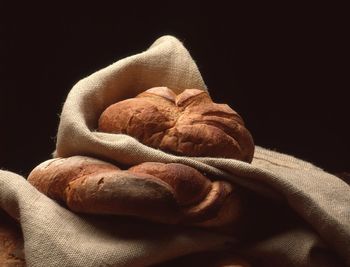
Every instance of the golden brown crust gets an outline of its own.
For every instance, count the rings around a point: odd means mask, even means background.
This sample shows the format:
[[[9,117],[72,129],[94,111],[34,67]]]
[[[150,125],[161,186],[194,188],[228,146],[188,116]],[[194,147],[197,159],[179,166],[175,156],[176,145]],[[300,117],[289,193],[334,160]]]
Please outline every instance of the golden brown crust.
[[[188,166],[182,164],[172,163],[167,164],[155,162],[146,162],[135,166],[129,169],[129,172],[143,174],[147,174],[152,175],[164,181],[172,187],[179,205],[182,206],[190,205],[202,200],[207,194],[211,188],[211,183],[209,179],[208,179],[195,169]]]
[[[2,211],[0,209],[0,266],[9,267],[21,267],[25,266],[25,261],[23,243],[23,239],[22,234],[20,228],[15,221]]]
[[[234,192],[233,194],[232,186],[230,183],[222,181],[214,181],[212,185],[211,189],[203,200],[196,205],[189,208],[185,210],[186,218],[187,221],[193,223],[191,224],[207,227],[215,227],[220,226],[227,225],[237,220],[239,216],[240,208],[240,204],[238,196]]]
[[[211,227],[226,225],[237,219],[237,213],[239,209],[239,202],[233,197],[235,193],[231,184],[223,181],[212,181],[193,168],[182,164],[149,162],[134,166],[127,170],[121,170],[114,165],[87,157],[75,156],[70,158],[50,160],[41,164],[30,173],[28,181],[40,191],[52,198],[65,203],[71,210],[84,213],[126,215],[139,217],[158,222],[174,224],[180,223]],[[224,212],[222,211],[228,208],[235,210]]]
[[[166,184],[148,175],[134,175],[124,171],[114,171],[116,172],[101,173],[93,174],[77,179],[70,183],[66,190],[66,202],[68,207],[72,210],[77,212],[97,214],[107,214],[135,216],[165,223],[177,223],[179,219],[179,211],[171,188]]]
[[[70,182],[74,180],[92,173],[96,173],[107,172],[120,169],[116,166],[96,159],[80,156],[76,156],[68,159],[66,158],[57,158],[45,161],[32,170],[32,174],[28,176],[28,181],[40,191],[51,198],[60,201],[65,201],[65,190]]]
[[[207,92],[196,89],[188,89],[176,96],[172,90],[166,87],[156,87],[145,91],[134,98],[129,99],[118,102],[110,106],[101,114],[98,127],[99,131],[111,133],[120,133],[130,135],[146,145],[179,155],[188,156],[203,156],[232,158],[249,162],[252,160],[254,151],[254,143],[252,137],[249,132],[245,127],[242,118],[226,104],[217,104],[213,102]]]

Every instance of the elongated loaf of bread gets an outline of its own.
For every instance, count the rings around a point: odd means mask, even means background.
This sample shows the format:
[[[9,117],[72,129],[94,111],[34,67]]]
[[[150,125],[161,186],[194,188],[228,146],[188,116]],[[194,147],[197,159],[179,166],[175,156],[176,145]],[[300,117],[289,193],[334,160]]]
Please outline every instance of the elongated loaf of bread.
[[[207,92],[196,89],[188,89],[177,95],[170,89],[166,87],[156,87],[145,91],[135,97],[118,102],[108,107],[100,116],[98,130],[103,132],[130,135],[145,145],[178,155],[187,156],[216,157],[231,158],[251,162],[254,154],[254,143],[251,135],[244,125],[242,118],[226,104],[214,104]]]
[[[84,156],[74,156],[69,158],[58,158],[46,161],[35,168],[28,177],[28,181],[40,191],[50,197],[66,205],[75,212],[101,214],[130,215],[158,222],[173,224],[187,224],[211,227],[226,225],[236,220],[239,214],[240,203],[232,185],[224,181],[212,181],[193,168],[182,164],[149,162],[134,166],[127,170],[122,170],[110,163]]]

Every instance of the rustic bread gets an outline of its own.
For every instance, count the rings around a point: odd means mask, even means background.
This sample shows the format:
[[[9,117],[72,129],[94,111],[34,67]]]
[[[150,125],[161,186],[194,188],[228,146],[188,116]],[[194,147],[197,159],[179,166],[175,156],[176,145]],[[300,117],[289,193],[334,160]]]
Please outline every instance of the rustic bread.
[[[232,158],[248,162],[252,161],[254,150],[254,143],[251,135],[244,125],[242,118],[226,104],[214,104],[207,92],[196,89],[188,89],[177,95],[170,89],[166,87],[154,87],[132,98],[121,101],[111,105],[104,110],[99,119],[98,130],[104,132],[118,134],[128,134],[148,146],[179,155],[186,156],[217,157]]]
[[[40,191],[50,197],[68,206],[72,211],[85,213],[125,215],[135,216],[158,222],[173,224],[179,223],[211,227],[226,225],[236,220],[239,212],[239,200],[235,193],[232,185],[224,181],[212,181],[193,168],[182,164],[149,162],[134,166],[127,170],[121,170],[112,164],[88,157],[78,156],[68,158],[58,158],[46,161],[35,168],[28,177],[28,181]]]
[[[0,266],[5,267],[22,267],[26,265],[24,256],[23,239],[22,234],[20,228],[15,221],[6,214],[0,209]]]

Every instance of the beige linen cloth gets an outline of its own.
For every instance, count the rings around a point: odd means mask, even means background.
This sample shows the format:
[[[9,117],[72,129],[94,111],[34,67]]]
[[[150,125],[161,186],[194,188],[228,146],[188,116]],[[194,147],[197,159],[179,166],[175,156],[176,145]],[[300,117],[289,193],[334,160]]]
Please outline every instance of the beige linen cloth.
[[[60,206],[40,193],[20,176],[6,171],[0,171],[0,207],[20,221],[24,235],[27,266],[147,266],[160,263],[187,254],[230,247],[235,251],[249,258],[257,260],[263,266],[339,266],[350,265],[350,188],[345,182],[313,165],[290,156],[271,151],[257,146],[253,162],[249,164],[237,160],[220,158],[192,158],[175,156],[146,146],[129,136],[96,132],[97,120],[102,111],[109,105],[120,100],[134,96],[150,87],[159,86],[168,86],[178,93],[187,88],[196,88],[207,90],[205,84],[195,63],[180,41],[171,36],[162,36],[145,52],[118,61],[78,82],[69,93],[60,118],[55,156],[87,155],[131,165],[149,161],[186,163],[208,174],[226,179],[251,190],[257,195],[269,198],[272,202],[283,203],[300,218],[301,223],[295,224],[272,235],[263,237],[253,242],[239,243],[234,236],[201,229],[154,224],[121,217],[89,216],[77,215]],[[276,214],[276,228],[279,222],[279,214]]]

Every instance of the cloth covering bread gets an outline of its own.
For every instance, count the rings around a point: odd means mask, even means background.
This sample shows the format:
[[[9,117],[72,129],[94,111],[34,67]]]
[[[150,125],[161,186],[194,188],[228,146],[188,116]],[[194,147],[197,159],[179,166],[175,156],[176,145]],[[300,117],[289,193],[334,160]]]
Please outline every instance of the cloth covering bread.
[[[239,198],[233,191],[233,187],[230,183],[223,181],[216,181],[212,182],[194,168],[181,164],[171,163],[167,164],[154,162],[148,162],[134,166],[126,170],[121,170],[115,165],[88,157],[78,156],[52,159],[42,163],[33,170],[28,177],[28,181],[40,191],[51,198],[64,203],[73,211],[83,213],[125,215],[139,217],[157,222],[175,224],[181,223],[205,226],[222,226],[231,223],[237,219],[239,210]]]
[[[257,199],[253,207],[261,203],[267,204],[254,210],[262,215],[253,226],[246,225],[247,231],[256,233],[248,240],[237,240],[235,236],[195,227],[150,223],[122,217],[97,216],[76,214],[62,207],[37,190],[20,176],[6,171],[0,171],[0,207],[20,222],[23,232],[26,261],[28,266],[149,266],[197,252],[229,248],[253,262],[259,262],[259,266],[350,266],[350,187],[340,179],[307,162],[256,146],[251,164],[233,159],[197,157],[185,157],[171,154],[146,146],[128,135],[97,132],[99,115],[112,104],[135,96],[149,88],[163,86],[173,89],[177,95],[187,88],[207,89],[195,63],[180,41],[170,36],[164,36],[156,41],[147,51],[121,60],[79,81],[68,94],[60,118],[55,156],[64,157],[79,155],[111,160],[118,163],[132,166],[146,162],[181,163],[195,168],[209,177],[213,175],[240,185],[251,191]],[[295,223],[287,216],[289,224],[284,224],[284,217],[280,214],[288,214],[299,222]],[[267,234],[265,227],[277,228]],[[266,224],[257,223],[265,219],[271,220]],[[263,203],[260,198],[270,199]],[[258,225],[264,228],[255,231]]]

